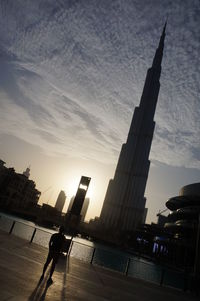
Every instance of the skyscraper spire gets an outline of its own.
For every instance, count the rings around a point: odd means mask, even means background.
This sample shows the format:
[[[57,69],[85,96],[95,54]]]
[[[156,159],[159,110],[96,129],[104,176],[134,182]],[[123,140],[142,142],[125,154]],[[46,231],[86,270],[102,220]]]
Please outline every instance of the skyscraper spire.
[[[160,38],[159,45],[156,51],[153,61],[152,67],[156,68],[160,68],[161,66],[162,59],[163,55],[164,44],[165,36],[165,32],[167,24],[167,21],[166,21],[163,28],[162,34]]]
[[[138,225],[145,222],[145,218],[147,211],[145,207],[146,200],[144,196],[149,169],[150,165],[149,156],[155,125],[154,118],[160,86],[160,82],[161,66],[163,54],[166,27],[167,21],[163,28],[158,47],[155,54],[152,65],[148,70],[139,106],[135,108],[129,132],[126,143],[122,145],[122,147],[115,173],[114,178],[110,180],[104,202],[100,218],[100,222],[103,228],[110,229],[114,233],[124,231],[132,231],[136,229]]]

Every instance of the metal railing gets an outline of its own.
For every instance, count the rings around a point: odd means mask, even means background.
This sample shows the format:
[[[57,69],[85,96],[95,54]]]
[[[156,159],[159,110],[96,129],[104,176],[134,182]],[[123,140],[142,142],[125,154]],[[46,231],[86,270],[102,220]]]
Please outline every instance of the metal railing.
[[[146,281],[155,283],[161,286],[169,286],[184,290],[189,279],[188,279],[184,273],[179,271],[170,269],[132,256],[128,256],[128,254],[109,249],[92,246],[73,240],[67,255],[87,262],[91,264],[101,266],[121,273],[127,276],[138,278]],[[29,225],[21,221],[13,220],[7,217],[0,216],[0,229],[6,231],[10,235],[12,234],[18,236],[27,240],[31,243],[35,243],[43,246],[48,247],[49,240],[52,234],[57,231],[44,230],[36,226]],[[3,222],[7,219],[7,224]]]

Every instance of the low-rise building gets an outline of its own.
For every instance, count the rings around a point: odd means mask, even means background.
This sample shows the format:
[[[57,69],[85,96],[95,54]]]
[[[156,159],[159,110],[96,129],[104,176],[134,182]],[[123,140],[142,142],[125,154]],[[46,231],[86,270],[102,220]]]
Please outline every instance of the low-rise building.
[[[37,206],[41,192],[37,190],[35,182],[29,179],[26,172],[24,174],[16,173],[14,168],[7,168],[2,160],[0,160],[0,208],[14,209],[15,208],[26,208],[30,207]]]

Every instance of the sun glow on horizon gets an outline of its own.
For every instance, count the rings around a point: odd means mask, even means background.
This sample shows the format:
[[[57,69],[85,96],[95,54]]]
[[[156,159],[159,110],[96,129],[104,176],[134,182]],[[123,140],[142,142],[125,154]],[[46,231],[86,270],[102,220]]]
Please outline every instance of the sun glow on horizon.
[[[67,211],[71,198],[76,195],[77,190],[82,176],[89,177],[91,178],[86,196],[86,198],[90,199],[89,205],[86,217],[86,221],[100,214],[106,190],[108,184],[109,178],[105,176],[105,172],[100,169],[93,164],[91,165],[87,164],[86,166],[78,166],[77,167],[75,163],[74,166],[70,171],[66,169],[67,171],[63,173],[58,184],[60,188],[65,191],[66,195],[66,200],[63,212],[64,211]]]
[[[77,176],[75,177],[68,182],[67,187],[65,186],[64,190],[68,199],[71,199],[71,197],[75,196],[80,182],[81,176]],[[86,197],[91,198],[89,199],[93,198],[94,194],[94,185],[92,179],[91,179],[88,189],[87,194],[86,192]]]

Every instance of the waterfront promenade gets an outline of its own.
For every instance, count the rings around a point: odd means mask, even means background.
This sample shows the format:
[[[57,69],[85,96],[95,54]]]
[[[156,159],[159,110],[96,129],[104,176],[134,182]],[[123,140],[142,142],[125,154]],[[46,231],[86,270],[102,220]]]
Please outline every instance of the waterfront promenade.
[[[50,286],[46,286],[47,275],[41,285],[37,286],[48,250],[45,248],[35,244],[31,244],[25,240],[1,231],[0,232],[0,301],[40,301],[44,300],[49,301],[67,300],[72,301],[101,301],[114,300],[119,301],[123,300],[128,301],[180,301],[198,300],[195,297],[188,293],[169,288],[162,287],[133,278],[127,277],[119,273],[115,272],[96,266],[84,262],[74,258],[70,258],[68,264],[63,256],[57,266],[53,276],[54,283]]]

